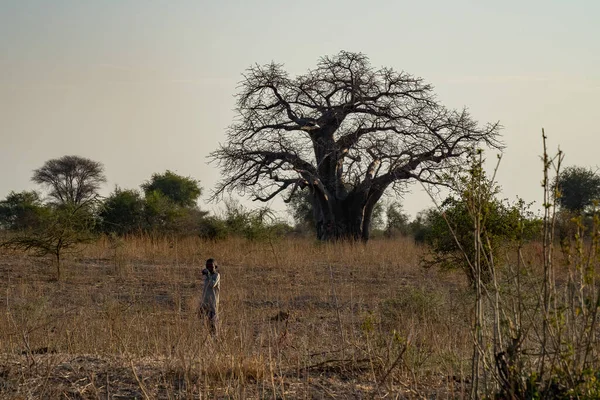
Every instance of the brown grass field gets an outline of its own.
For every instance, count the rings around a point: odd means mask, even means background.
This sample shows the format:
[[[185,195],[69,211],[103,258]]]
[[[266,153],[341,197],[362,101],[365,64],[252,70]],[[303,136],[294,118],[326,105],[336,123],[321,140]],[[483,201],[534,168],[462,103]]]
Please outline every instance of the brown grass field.
[[[66,259],[64,279],[56,282],[50,261],[16,252],[0,252],[0,398],[15,399],[154,399],[243,398],[287,399],[306,398],[460,398],[468,396],[468,380],[473,342],[471,326],[473,307],[463,273],[423,269],[419,264],[424,249],[414,244],[412,239],[373,240],[366,245],[320,244],[308,239],[283,239],[272,242],[251,242],[237,238],[215,243],[192,238],[178,240],[134,238],[116,241],[104,238]],[[221,271],[221,331],[218,339],[212,338],[196,312],[202,283],[200,271],[206,258],[216,257]]]

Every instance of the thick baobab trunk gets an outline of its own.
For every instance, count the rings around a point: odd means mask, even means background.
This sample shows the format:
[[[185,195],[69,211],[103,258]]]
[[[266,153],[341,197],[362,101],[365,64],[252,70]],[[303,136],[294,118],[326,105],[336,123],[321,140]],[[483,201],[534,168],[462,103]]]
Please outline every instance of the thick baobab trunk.
[[[344,166],[343,159],[344,151],[338,147],[333,138],[334,129],[321,129],[312,136],[313,142],[313,147],[318,166],[319,181],[311,182],[311,190],[313,201],[314,218],[316,223],[317,239],[326,241],[337,240],[367,241],[369,237],[372,213],[375,205],[380,198],[383,192],[380,187],[372,184],[373,173],[379,162],[373,161],[367,172],[368,177],[360,185],[353,187],[348,187],[343,177]],[[337,128],[339,124],[332,127]]]
[[[318,166],[319,183],[311,188],[314,217],[316,225],[317,238],[322,241],[357,240],[361,239],[362,219],[362,207],[356,204],[353,196],[348,194],[341,178],[343,166],[340,162],[338,150],[333,139],[333,132],[321,130],[313,136],[314,151]]]
[[[347,195],[342,199],[335,198],[332,196],[324,196],[317,190],[313,191],[313,206],[314,218],[316,223],[317,239],[325,241],[348,240],[356,241],[361,240],[365,242],[369,240],[370,234],[373,211],[377,203],[380,199],[383,193],[383,189],[378,189],[370,188],[369,190],[357,191],[356,190]]]
[[[324,241],[332,241],[345,240],[356,241],[362,239],[362,231],[361,227],[349,221],[337,219],[335,220],[327,220],[317,221],[317,239]]]
[[[349,196],[343,200],[333,199],[323,200],[313,199],[313,208],[316,225],[317,239],[324,241],[351,240],[351,241],[368,240],[368,229],[370,222],[370,212],[368,215],[368,221],[365,226],[365,207],[366,205],[363,201],[359,201],[353,196]],[[365,227],[367,232],[365,237]]]

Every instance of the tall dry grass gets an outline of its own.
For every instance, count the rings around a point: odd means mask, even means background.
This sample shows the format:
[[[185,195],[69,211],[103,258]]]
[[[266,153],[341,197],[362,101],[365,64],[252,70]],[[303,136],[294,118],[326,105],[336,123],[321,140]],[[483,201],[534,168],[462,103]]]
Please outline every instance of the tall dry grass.
[[[284,239],[268,242],[253,242],[237,239],[211,243],[194,238],[160,239],[132,237],[118,240],[104,238],[67,261],[65,279],[57,283],[45,261],[19,253],[5,252],[0,255],[1,290],[4,298],[0,307],[0,393],[38,397],[105,398],[111,394],[152,398],[246,397],[283,398],[326,397],[332,394],[351,397],[392,393],[415,397],[431,392],[460,397],[464,392],[472,342],[469,323],[472,311],[465,281],[460,273],[442,273],[421,268],[418,263],[424,250],[409,239],[375,240],[367,244],[324,244],[305,239]],[[200,272],[206,258],[217,258],[222,276],[220,337],[212,339],[196,312],[202,285]]]

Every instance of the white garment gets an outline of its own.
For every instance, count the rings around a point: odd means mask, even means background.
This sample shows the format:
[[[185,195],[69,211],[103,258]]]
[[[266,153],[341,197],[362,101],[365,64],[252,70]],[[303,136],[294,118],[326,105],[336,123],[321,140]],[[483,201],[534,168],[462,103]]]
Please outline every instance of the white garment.
[[[207,274],[205,276],[202,297],[201,303],[201,307],[205,310],[209,312],[218,313],[219,300],[220,284],[220,274],[216,271],[212,274],[206,269]]]

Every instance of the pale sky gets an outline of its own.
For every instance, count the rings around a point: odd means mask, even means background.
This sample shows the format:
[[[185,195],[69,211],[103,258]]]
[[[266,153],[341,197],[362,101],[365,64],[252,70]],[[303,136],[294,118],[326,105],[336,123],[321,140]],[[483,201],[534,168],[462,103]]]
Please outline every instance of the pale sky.
[[[201,207],[213,208],[204,202],[220,176],[217,167],[207,164],[207,155],[225,140],[226,127],[232,122],[237,81],[248,66],[273,62],[283,63],[292,75],[314,67],[319,57],[344,50],[366,53],[374,67],[386,66],[420,76],[433,85],[440,101],[450,108],[468,107],[474,118],[482,122],[501,121],[506,149],[498,177],[505,198],[541,202],[541,127],[545,127],[552,150],[560,146],[566,153],[565,164],[596,168],[599,164],[600,130],[600,0],[397,1],[277,1],[39,0],[0,0],[0,199],[10,192],[37,188],[30,180],[33,171],[49,159],[69,154],[78,155],[104,163],[108,180],[102,194],[107,194],[116,187],[137,188],[154,173],[170,170],[200,180],[206,194],[200,202]],[[403,200],[405,208],[411,215],[431,205],[429,198],[415,187]],[[282,209],[280,201],[271,206]]]

